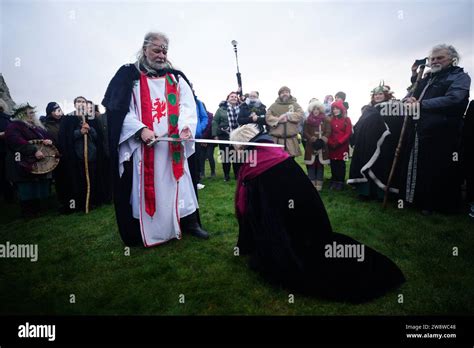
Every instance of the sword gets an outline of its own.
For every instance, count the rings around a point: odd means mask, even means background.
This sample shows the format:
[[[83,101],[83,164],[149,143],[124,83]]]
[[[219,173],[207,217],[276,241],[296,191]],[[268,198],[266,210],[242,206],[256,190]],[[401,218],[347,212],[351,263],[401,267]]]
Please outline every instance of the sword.
[[[223,140],[201,139],[186,139],[166,137],[157,137],[146,145],[150,147],[161,141],[174,142],[189,141],[199,143],[208,143],[221,144],[240,145],[250,146],[273,147],[279,147],[283,149],[284,145],[268,143],[246,142],[233,141]]]

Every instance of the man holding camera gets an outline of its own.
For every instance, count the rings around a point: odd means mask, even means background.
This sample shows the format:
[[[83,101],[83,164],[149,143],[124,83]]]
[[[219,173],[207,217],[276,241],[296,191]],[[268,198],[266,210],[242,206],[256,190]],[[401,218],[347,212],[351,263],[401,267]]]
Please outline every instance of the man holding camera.
[[[442,44],[434,47],[431,51],[429,58],[430,71],[424,78],[420,80],[412,96],[407,98],[405,102],[412,104],[415,110],[420,110],[419,118],[413,118],[413,133],[407,147],[409,151],[406,176],[406,187],[403,193],[405,200],[421,208],[424,215],[430,215],[433,211],[446,212],[457,212],[461,206],[460,153],[460,143],[462,127],[462,118],[468,103],[471,78],[458,66],[459,54],[453,46]]]

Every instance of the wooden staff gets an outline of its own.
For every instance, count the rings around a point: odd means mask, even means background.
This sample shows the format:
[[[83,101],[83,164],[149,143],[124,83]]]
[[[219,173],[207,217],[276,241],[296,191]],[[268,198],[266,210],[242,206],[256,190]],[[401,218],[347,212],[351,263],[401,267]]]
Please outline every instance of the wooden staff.
[[[89,210],[90,190],[90,181],[88,163],[88,133],[83,134],[84,140],[84,165],[85,169],[86,185],[86,194],[85,209],[85,213],[88,214]],[[87,124],[86,121],[85,116],[86,115],[82,114],[82,118],[83,124]]]
[[[396,149],[393,162],[391,168],[385,190],[384,198],[383,203],[383,209],[385,209],[387,205],[389,192],[389,188],[392,181],[393,177],[398,161],[400,154],[407,123],[409,115],[405,115],[400,135]],[[425,67],[423,63],[420,67],[416,80],[411,87],[408,96],[412,97],[418,85],[418,84],[422,77]]]

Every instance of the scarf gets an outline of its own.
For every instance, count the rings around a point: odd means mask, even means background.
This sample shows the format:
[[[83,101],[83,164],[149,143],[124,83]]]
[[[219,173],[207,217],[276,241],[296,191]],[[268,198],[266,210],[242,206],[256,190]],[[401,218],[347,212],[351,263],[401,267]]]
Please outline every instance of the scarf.
[[[238,124],[237,120],[240,110],[239,106],[238,105],[234,107],[229,103],[227,103],[227,111],[229,122],[230,127],[230,131],[232,131],[238,128]]]
[[[313,127],[319,127],[319,126],[323,121],[325,117],[325,115],[321,113],[316,116],[311,113],[306,120],[307,124]]]
[[[168,136],[172,138],[179,138],[178,120],[179,118],[179,95],[176,81],[174,81],[170,73],[165,74],[165,91],[168,120]],[[155,197],[154,172],[154,147],[143,146],[144,178],[145,204],[145,210],[149,216],[153,216],[156,210]],[[142,121],[149,129],[153,130],[152,103],[147,78],[145,74],[141,73],[140,78],[140,97],[141,103]],[[178,180],[183,174],[183,146],[181,142],[169,142],[169,147],[172,157],[172,168],[175,179]]]
[[[235,204],[236,214],[238,219],[244,215],[246,211],[247,193],[247,189],[245,185],[245,181],[251,180],[276,165],[286,160],[289,156],[282,148],[268,147],[257,147],[252,151],[256,151],[256,158],[254,162],[257,164],[253,167],[248,163],[244,163],[239,170],[237,184],[235,199]]]

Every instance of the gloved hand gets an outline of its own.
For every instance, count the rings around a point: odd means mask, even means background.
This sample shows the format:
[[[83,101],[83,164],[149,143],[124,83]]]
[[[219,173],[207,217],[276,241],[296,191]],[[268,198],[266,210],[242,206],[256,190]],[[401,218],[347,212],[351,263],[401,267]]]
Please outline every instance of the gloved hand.
[[[313,143],[313,149],[317,151],[318,150],[319,150],[324,147],[324,143],[325,144],[323,140],[322,139],[318,139],[314,142]]]

